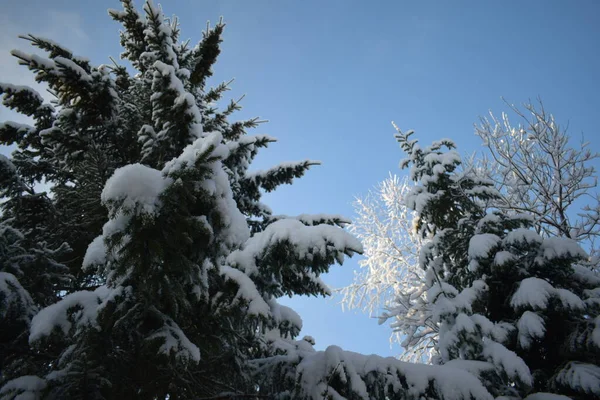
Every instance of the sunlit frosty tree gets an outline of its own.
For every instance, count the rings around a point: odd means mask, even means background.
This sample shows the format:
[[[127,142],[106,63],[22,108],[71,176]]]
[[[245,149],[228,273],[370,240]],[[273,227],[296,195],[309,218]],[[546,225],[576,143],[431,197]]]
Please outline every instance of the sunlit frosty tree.
[[[583,140],[574,144],[566,126],[561,126],[552,114],[547,112],[540,100],[539,104],[527,103],[520,107],[509,105],[516,122],[512,121],[508,113],[502,113],[499,117],[490,112],[489,117],[482,117],[474,132],[482,139],[485,150],[477,164],[480,173],[493,180],[501,192],[501,199],[492,203],[494,207],[510,212],[524,212],[534,215],[536,230],[545,237],[557,236],[570,238],[577,241],[594,255],[597,250],[595,242],[600,234],[600,198],[596,189],[598,182],[597,170],[594,165],[600,154],[590,149],[590,144]]]
[[[341,301],[343,306],[352,309],[359,309],[379,318],[380,324],[392,318],[391,326],[393,330],[390,341],[399,342],[403,348],[401,359],[419,362],[430,362],[434,352],[433,348],[437,337],[437,326],[432,323],[429,308],[424,298],[425,272],[418,264],[418,256],[421,245],[421,239],[416,233],[413,226],[414,213],[406,207],[405,198],[410,189],[408,179],[391,175],[366,196],[357,198],[354,203],[355,217],[349,230],[362,241],[364,249],[363,257],[359,262],[360,270],[355,272],[354,283],[338,291],[344,296]]]

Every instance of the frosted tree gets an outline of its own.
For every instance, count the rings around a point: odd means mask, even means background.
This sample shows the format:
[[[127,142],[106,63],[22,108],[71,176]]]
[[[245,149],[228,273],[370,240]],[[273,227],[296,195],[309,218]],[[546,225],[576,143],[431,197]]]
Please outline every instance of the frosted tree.
[[[410,176],[417,184],[407,196],[406,205],[417,213],[415,227],[424,239],[419,261],[426,272],[427,300],[431,303],[433,320],[439,327],[438,362],[443,365],[468,370],[477,375],[493,395],[511,398],[544,398],[552,394],[569,396],[573,398],[598,398],[600,394],[600,369],[597,365],[600,348],[597,334],[599,279],[598,275],[583,264],[590,258],[575,240],[562,237],[544,238],[534,231],[535,219],[525,214],[508,213],[502,210],[486,210],[483,205],[500,199],[500,193],[493,185],[493,181],[481,177],[470,169],[460,170],[461,160],[451,141],[446,139],[422,149],[411,137],[413,133],[398,131],[397,138],[408,157],[402,165],[411,166]]]
[[[589,143],[582,141],[578,145],[574,145],[566,127],[559,125],[554,116],[546,111],[541,100],[538,105],[527,103],[521,109],[511,104],[510,109],[519,122],[515,125],[510,119],[509,114],[503,113],[498,117],[490,112],[489,117],[481,118],[480,124],[476,125],[475,132],[484,142],[486,159],[481,160],[480,171],[495,182],[502,195],[499,201],[494,202],[494,207],[511,212],[524,212],[532,214],[535,218],[534,224],[538,233],[546,237],[557,236],[574,239],[594,254],[596,250],[595,241],[600,233],[600,199],[594,190],[597,186],[597,175],[593,163],[600,155],[590,149]]]
[[[354,203],[355,217],[349,228],[350,232],[362,241],[364,249],[363,258],[359,262],[360,270],[355,272],[354,283],[338,291],[344,296],[341,301],[342,305],[350,309],[357,308],[379,318],[381,324],[392,318],[391,326],[393,330],[390,340],[398,341],[404,348],[400,359],[421,362],[431,362],[434,346],[437,336],[437,325],[431,323],[431,314],[425,299],[425,271],[419,266],[418,258],[421,242],[412,225],[413,214],[405,204],[405,198],[410,190],[407,178],[401,179],[395,175],[391,175],[365,197],[357,198]]]

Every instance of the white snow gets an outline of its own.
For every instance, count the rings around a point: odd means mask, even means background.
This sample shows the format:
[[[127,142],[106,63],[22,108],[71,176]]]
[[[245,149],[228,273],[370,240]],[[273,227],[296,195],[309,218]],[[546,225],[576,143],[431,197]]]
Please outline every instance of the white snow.
[[[516,256],[510,252],[508,251],[500,251],[495,254],[494,259],[494,265],[498,266],[502,266],[508,263],[516,260]]]
[[[422,187],[416,187],[407,195],[406,200],[407,207],[413,210],[418,214],[421,214],[426,207],[430,200],[432,200],[436,196],[433,194],[425,191],[419,190]]]
[[[543,392],[539,392],[537,393],[531,394],[527,396],[524,400],[572,400],[571,398],[566,396],[549,393]]]
[[[36,35],[35,37],[40,40],[52,46],[59,48],[72,55],[73,53],[70,49],[59,43],[53,40],[46,37]]]
[[[515,245],[538,245],[542,243],[543,239],[535,231],[524,228],[518,228],[509,232],[504,239],[504,244],[508,246]]]
[[[130,164],[116,170],[112,176],[107,181],[101,195],[101,199],[103,203],[114,201],[122,201],[122,206],[126,209],[140,211],[144,213],[153,214],[160,206],[159,196],[172,181],[170,178],[164,178],[162,172],[140,164]]]
[[[267,302],[271,310],[271,314],[277,323],[287,322],[301,330],[303,325],[301,316],[292,309],[286,306],[279,304],[276,299],[271,299]]]
[[[476,333],[476,325],[472,319],[467,315],[463,313],[459,313],[456,318],[452,330],[457,333],[461,331],[471,333]]]
[[[110,13],[108,14],[117,18],[123,18],[127,16],[127,13],[128,12],[111,8],[110,8],[106,10],[108,11],[106,12]]]
[[[600,288],[600,274],[591,270],[589,267],[583,266],[575,263],[572,267],[574,272],[572,276],[573,278],[582,283],[592,285]]]
[[[495,225],[501,222],[501,220],[498,214],[494,213],[487,213],[484,217],[479,220],[477,224],[477,227],[481,229],[487,225]]]
[[[70,70],[80,77],[83,81],[91,83],[92,79],[86,71],[80,66],[71,60],[60,56],[54,58],[54,62],[59,68],[62,67]]]
[[[5,128],[13,129],[20,133],[25,133],[34,131],[34,129],[32,126],[11,121],[5,121],[4,123],[0,123],[0,130],[7,129]]]
[[[32,88],[28,86],[22,85],[16,85],[8,83],[0,82],[0,90],[7,92],[11,92],[15,93],[22,92],[27,92],[31,96],[35,98],[41,103],[43,100],[42,96],[37,91]]]
[[[153,65],[156,71],[154,78],[156,80],[168,77],[169,81],[169,89],[175,92],[175,99],[173,105],[174,108],[186,104],[186,113],[194,118],[194,122],[191,127],[191,133],[194,138],[199,138],[203,136],[202,120],[202,116],[196,104],[195,97],[185,89],[184,85],[180,78],[177,76],[176,67],[165,63],[161,61],[156,61]],[[157,91],[152,95],[151,100],[156,100],[160,97],[162,93]]]
[[[455,150],[451,150],[441,153],[431,152],[424,157],[424,162],[432,166],[436,164],[440,164],[446,167],[451,166],[455,166],[461,163],[461,157],[459,153]],[[428,152],[427,148],[425,151]]]
[[[2,154],[0,154],[0,165],[4,170],[13,174],[15,173],[16,169],[15,165],[12,162],[9,158]],[[0,129],[2,128],[2,124],[0,124]],[[1,227],[6,226],[4,225],[0,225]]]
[[[334,222],[342,226],[353,223],[350,219],[338,214],[325,214],[322,213],[318,214],[302,214],[292,217],[296,219],[307,225],[313,226],[321,224],[330,224]]]
[[[316,165],[321,165],[321,161],[315,160],[302,160],[304,161],[287,162],[283,162],[266,170],[257,170],[251,171],[246,174],[246,178],[253,180],[260,178],[265,178],[270,175],[275,174],[279,171],[285,169],[293,170],[300,167],[304,167]]]
[[[52,60],[33,54],[28,54],[18,50],[11,50],[10,54],[27,62],[31,62],[36,64],[44,70],[53,73],[59,73],[56,67],[56,65]]]
[[[470,316],[470,317],[481,330],[482,334],[490,337],[497,342],[502,343],[507,339],[511,332],[515,329],[513,325],[509,323],[503,322],[494,323],[484,316],[480,314],[474,314]]]
[[[122,211],[118,211],[110,220],[106,222],[103,226],[102,237],[107,238],[113,234],[124,231],[127,225],[131,219],[131,215],[125,215]]]
[[[107,249],[104,242],[104,236],[100,235],[93,240],[89,245],[86,252],[83,260],[82,267],[84,270],[90,267],[97,265],[101,265],[105,263],[106,259]]]
[[[162,171],[166,175],[170,174],[183,168],[193,168],[198,156],[202,155],[212,148],[210,155],[212,157],[223,159],[227,157],[229,153],[227,146],[223,145],[222,142],[223,138],[221,132],[208,132],[205,137],[198,138],[192,143],[184,148],[181,154],[176,158],[166,163]]]
[[[195,168],[195,164],[199,156],[206,156],[213,160],[203,165],[211,170],[211,175],[199,182],[200,187],[208,192],[215,200],[214,207],[222,218],[221,222],[224,226],[215,240],[221,247],[238,248],[250,237],[250,231],[245,217],[238,208],[233,196],[228,176],[221,161],[228,156],[229,150],[222,142],[222,134],[218,132],[212,132],[203,137],[199,138],[185,148],[180,156],[166,163],[162,171],[163,175],[169,175],[184,168]]]
[[[356,238],[347,232],[335,226],[327,225],[307,226],[295,219],[283,219],[270,224],[264,231],[255,235],[248,240],[242,249],[234,252],[228,257],[228,262],[240,267],[250,274],[254,273],[257,269],[256,261],[269,249],[279,243],[286,242],[290,243],[297,258],[310,260],[316,254],[324,256],[334,249],[347,249],[352,252],[362,252],[362,245]]]
[[[18,315],[20,319],[28,324],[37,311],[37,309],[29,293],[22,286],[15,276],[6,272],[0,272],[0,319],[4,321],[10,311],[14,312]]]
[[[172,32],[171,26],[168,24],[160,7],[155,6],[151,0],[150,1],[146,1],[143,8],[146,13],[146,24],[148,27],[143,31],[147,41],[157,40],[161,46],[161,50],[166,51],[167,56],[164,61],[171,63],[175,68],[179,68],[176,55],[173,49]],[[153,31],[155,27],[153,18],[160,23],[157,28],[158,32]]]
[[[583,259],[587,258],[586,252],[581,248],[577,242],[571,239],[562,237],[551,237],[545,239],[542,244],[543,256],[547,259],[570,257],[575,257]]]
[[[533,338],[543,338],[546,330],[543,318],[534,312],[529,311],[525,311],[517,323],[518,334],[518,338],[520,346],[525,349],[530,348]]]
[[[25,375],[9,381],[4,384],[0,389],[0,398],[4,399],[23,400],[37,400],[41,397],[41,392],[46,388],[47,384],[45,380],[33,375]]]
[[[347,387],[353,391],[356,397],[366,399],[370,398],[367,389],[368,375],[375,373],[382,378],[384,387],[390,386],[397,392],[404,391],[409,398],[421,398],[431,386],[434,390],[437,398],[443,398],[447,400],[463,400],[475,398],[479,400],[493,400],[491,396],[476,377],[462,369],[402,362],[392,357],[385,358],[374,355],[364,355],[343,350],[336,346],[329,346],[325,351],[313,352],[304,351],[296,372],[296,378],[304,394],[312,398],[323,398],[324,393],[335,399],[345,399],[328,384],[332,373],[336,373],[343,383],[347,383]],[[403,387],[400,382],[403,378],[408,388]]]
[[[490,252],[496,247],[497,247],[501,240],[497,235],[487,233],[474,235],[470,240],[468,251],[468,255],[470,259],[479,258],[486,258],[490,256]]]
[[[496,368],[493,364],[485,361],[471,360],[458,359],[454,359],[444,363],[445,368],[459,369],[464,370],[476,376],[479,376],[484,373],[490,371],[492,371]]]
[[[556,381],[561,384],[571,388],[579,392],[583,392],[591,396],[598,397],[600,394],[600,366],[573,361],[568,363],[556,376]]]
[[[476,196],[488,195],[491,196],[499,196],[499,192],[496,188],[487,186],[482,186],[476,185],[478,186],[475,186],[471,189],[465,190],[465,193]]]
[[[559,289],[554,288],[549,282],[535,277],[531,277],[523,280],[520,284],[518,290],[513,294],[510,305],[515,308],[524,307],[532,307],[535,309],[545,309],[548,304],[548,300],[553,297],[559,300],[564,308],[577,310],[585,308],[585,303],[576,295],[568,290],[559,288]]]
[[[229,266],[222,265],[224,266],[220,266],[220,274],[237,283],[239,287],[235,299],[242,298],[248,302],[248,313],[254,315],[270,316],[270,308],[258,291],[253,281],[244,272]]]
[[[472,308],[472,304],[479,295],[488,290],[488,286],[484,281],[480,280],[475,280],[470,287],[464,289],[459,293],[452,300],[457,310],[461,310],[471,312]]]
[[[545,309],[551,296],[555,293],[554,287],[546,281],[535,277],[532,277],[522,280],[517,290],[513,295],[510,303],[512,307],[517,308],[525,306],[541,309]]]
[[[521,380],[524,383],[528,385],[532,385],[532,377],[529,369],[525,362],[518,355],[501,344],[488,339],[484,341],[483,352],[482,354],[492,363],[502,370],[506,372],[509,377]]]
[[[147,340],[152,340],[158,338],[162,339],[163,343],[159,348],[159,352],[169,355],[174,354],[179,360],[190,361],[197,363],[200,361],[200,351],[198,347],[190,341],[178,325],[172,319],[166,319],[164,322],[164,326],[147,338]]]
[[[567,289],[563,289],[559,288],[560,289],[555,289],[555,294],[562,303],[563,307],[574,310],[581,310],[585,308],[585,303],[576,295]]]
[[[83,325],[89,325],[93,327],[97,327],[96,323],[97,311],[104,298],[108,296],[110,292],[104,285],[93,291],[83,291],[75,292],[66,296],[58,302],[43,309],[32,319],[30,331],[29,342],[32,343],[45,337],[50,335],[55,329],[60,329],[66,336],[73,327],[74,322],[77,329]],[[69,316],[71,310],[75,311]]]

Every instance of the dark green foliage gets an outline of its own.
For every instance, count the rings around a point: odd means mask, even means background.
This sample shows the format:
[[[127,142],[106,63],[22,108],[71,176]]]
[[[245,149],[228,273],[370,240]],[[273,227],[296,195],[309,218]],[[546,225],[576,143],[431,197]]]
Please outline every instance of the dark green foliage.
[[[275,140],[266,136],[247,136],[246,131],[262,122],[256,118],[232,123],[228,120],[240,107],[238,99],[220,109],[215,106],[228,90],[230,82],[207,88],[222,43],[223,21],[205,31],[199,44],[193,48],[179,41],[178,20],[165,18],[161,9],[146,1],[141,15],[130,0],[122,0],[123,10],[109,10],[109,15],[121,24],[122,57],[137,71],[134,76],[122,65],[98,67],[49,40],[31,35],[22,38],[46,52],[46,57],[12,51],[18,62],[33,71],[38,82],[46,83],[56,98],[52,108],[33,89],[0,83],[4,105],[34,118],[34,127],[7,122],[0,126],[0,143],[17,146],[10,160],[0,163],[0,192],[5,198],[3,219],[22,236],[10,242],[21,258],[18,266],[34,275],[11,271],[41,311],[16,327],[2,345],[17,341],[24,355],[12,354],[10,360],[31,360],[1,377],[0,399],[22,394],[51,399],[183,399],[214,396],[223,392],[256,393],[253,360],[266,355],[267,335],[296,336],[301,328],[292,310],[282,314],[275,297],[285,294],[325,295],[327,291],[318,276],[332,264],[360,250],[360,245],[338,228],[345,223],[336,217],[292,219],[291,230],[271,241],[285,217],[274,217],[261,200],[262,194],[301,176],[316,162],[306,161],[283,164],[264,172],[249,174],[247,169],[259,150]],[[41,182],[48,187],[47,192],[37,191]]]

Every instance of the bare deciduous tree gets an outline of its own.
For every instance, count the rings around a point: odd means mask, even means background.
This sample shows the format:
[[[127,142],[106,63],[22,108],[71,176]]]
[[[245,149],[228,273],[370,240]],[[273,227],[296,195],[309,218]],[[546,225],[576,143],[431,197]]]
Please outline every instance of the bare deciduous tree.
[[[355,273],[354,282],[338,291],[343,295],[342,306],[351,309],[359,309],[379,318],[380,323],[393,319],[391,326],[393,330],[390,340],[399,342],[405,349],[400,358],[407,360],[425,362],[430,361],[434,344],[437,337],[437,326],[431,323],[424,291],[424,271],[419,267],[418,256],[422,242],[412,227],[413,213],[404,205],[404,198],[410,188],[407,180],[391,174],[388,178],[378,184],[367,196],[357,198],[354,204],[356,216],[350,228],[351,232],[363,242],[364,258],[359,262],[360,270]]]
[[[493,206],[511,212],[519,212],[531,214],[535,218],[537,231],[544,236],[555,236],[566,237],[576,240],[593,255],[596,253],[595,240],[600,234],[600,198],[595,190],[597,186],[597,176],[593,163],[600,155],[589,148],[589,144],[582,139],[579,147],[573,147],[567,128],[559,125],[552,114],[547,113],[542,102],[538,100],[538,104],[526,103],[520,108],[513,105],[508,106],[520,121],[514,126],[507,113],[502,113],[499,118],[490,112],[489,117],[480,117],[480,123],[475,126],[475,133],[481,138],[486,149],[479,170],[494,182],[503,195],[501,200]]]

